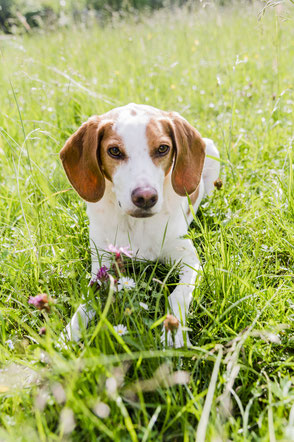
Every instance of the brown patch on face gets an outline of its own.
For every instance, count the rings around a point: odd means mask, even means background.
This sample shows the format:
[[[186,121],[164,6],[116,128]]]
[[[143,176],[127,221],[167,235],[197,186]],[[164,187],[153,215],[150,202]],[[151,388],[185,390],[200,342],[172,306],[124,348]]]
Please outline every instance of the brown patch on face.
[[[131,111],[131,115],[134,116],[138,115],[137,114],[137,113],[133,108]]]
[[[114,174],[116,169],[122,161],[126,161],[127,157],[123,142],[121,138],[115,131],[113,128],[113,122],[109,121],[110,122],[105,123],[103,134],[101,141],[100,148],[100,154],[99,158],[102,172],[107,179],[112,182],[112,178]],[[107,152],[110,147],[117,147],[123,155],[123,158],[112,158]]]
[[[169,122],[163,118],[157,119],[152,118],[147,125],[146,130],[146,134],[150,156],[155,165],[163,169],[166,177],[170,170],[171,170],[173,158],[173,145],[171,135],[171,131]],[[158,149],[160,145],[168,145],[170,148],[166,155],[158,155]]]

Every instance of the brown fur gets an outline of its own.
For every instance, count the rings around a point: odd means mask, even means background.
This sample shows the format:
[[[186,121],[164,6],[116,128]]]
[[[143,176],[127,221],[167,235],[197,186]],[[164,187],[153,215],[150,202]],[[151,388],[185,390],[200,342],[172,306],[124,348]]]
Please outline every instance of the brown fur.
[[[105,188],[105,181],[97,157],[97,147],[99,143],[100,134],[98,128],[101,120],[99,116],[94,116],[81,126],[66,142],[60,153],[60,157],[69,180],[81,197],[90,202],[97,202],[102,198]]]
[[[123,143],[121,139],[112,128],[113,122],[98,116],[94,116],[81,126],[67,141],[60,153],[60,157],[70,182],[82,198],[90,202],[98,202],[102,197],[105,190],[105,177],[111,181],[115,169],[120,162],[112,158],[107,153],[108,147],[117,146],[124,154]]]
[[[111,181],[115,171],[117,167],[121,162],[123,160],[118,160],[109,156],[106,150],[110,147],[118,147],[122,153],[125,157],[123,161],[127,161],[127,158],[122,139],[119,136],[113,129],[113,122],[109,122],[105,124],[103,137],[100,144],[100,154],[101,168],[106,178]]]
[[[155,165],[161,167],[164,171],[165,175],[167,175],[171,169],[173,158],[173,151],[172,140],[170,134],[170,129],[166,121],[162,119],[162,120],[151,119],[146,128],[146,134],[149,150],[150,156]],[[170,151],[166,155],[162,156],[155,155],[157,150],[161,144],[170,145]]]
[[[90,202],[98,202],[102,197],[105,190],[105,177],[111,181],[116,168],[122,160],[109,157],[107,148],[117,146],[125,156],[123,160],[128,161],[122,140],[113,129],[113,119],[117,114],[112,111],[101,117],[96,116],[92,117],[77,130],[67,141],[60,153],[64,168],[71,183],[81,197]],[[197,130],[177,114],[173,113],[162,112],[162,119],[154,116],[146,126],[146,134],[151,158],[156,165],[164,170],[165,176],[170,172],[173,162],[173,155],[175,158],[172,173],[172,184],[175,192],[182,196],[189,194],[193,205],[196,200],[205,157],[205,144]],[[161,156],[156,155],[156,151],[161,144],[168,144],[171,148],[167,155]]]
[[[197,190],[201,179],[205,156],[205,144],[197,130],[193,127],[176,113],[170,113],[169,115],[172,121],[173,131],[173,139],[176,149],[176,153],[172,175],[172,184],[174,189],[179,195],[184,196],[187,194],[191,195]]]
[[[164,169],[166,176],[171,168],[174,154],[175,158],[172,174],[172,184],[175,192],[182,196],[189,194],[193,205],[196,201],[198,194],[197,190],[200,182],[205,156],[205,144],[197,130],[177,114],[162,112],[163,118],[157,119],[151,119],[146,129],[146,134],[151,157],[155,163]],[[153,152],[162,144],[171,145],[172,142],[173,147],[167,155],[162,157],[154,156]]]

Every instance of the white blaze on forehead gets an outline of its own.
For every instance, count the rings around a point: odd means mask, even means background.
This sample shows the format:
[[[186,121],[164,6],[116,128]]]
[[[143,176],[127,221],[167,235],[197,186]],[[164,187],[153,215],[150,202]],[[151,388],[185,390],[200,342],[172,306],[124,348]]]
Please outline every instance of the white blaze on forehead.
[[[115,127],[118,132],[121,136],[128,136],[132,135],[132,131],[134,128],[136,133],[140,134],[140,128],[144,133],[144,138],[146,138],[146,129],[147,125],[152,117],[160,117],[161,111],[157,109],[147,105],[139,105],[132,103],[127,105],[119,108],[117,108],[117,115]]]
[[[146,115],[153,116],[160,116],[162,113],[162,111],[158,109],[148,105],[137,104],[133,103],[129,103],[128,105],[122,106],[110,111],[104,115],[113,115],[115,112],[116,118],[122,116],[123,116],[123,118],[127,117],[129,115],[143,115],[148,116]]]
[[[134,144],[138,144],[138,142],[145,144],[144,147],[148,148],[147,143],[146,133],[146,129],[147,125],[150,120],[150,115],[143,113],[138,113],[134,114],[136,111],[131,108],[126,107],[123,111],[120,112],[116,122],[114,126],[114,129],[123,140],[127,150],[129,146],[133,146]]]
[[[158,201],[154,209],[156,211],[160,210],[163,194],[162,196],[163,189],[164,173],[162,169],[154,164],[150,155],[146,131],[150,119],[160,115],[160,111],[144,105],[134,105],[132,104],[118,109],[116,120],[113,128],[122,140],[127,157],[126,161],[123,161],[117,168],[113,176],[113,183],[116,196],[122,209],[129,212],[135,208],[131,198],[132,193],[137,187],[147,186],[151,187],[157,191],[158,195]]]
[[[153,174],[154,165],[150,156],[149,151],[146,133],[146,129],[151,117],[146,111],[137,112],[130,107],[126,107],[123,111],[121,111],[115,124],[114,129],[122,139],[124,144],[124,147],[128,157],[128,161],[126,162],[125,167],[129,174],[129,177],[136,178],[141,181],[145,175],[147,181]],[[138,182],[133,184],[143,184]]]

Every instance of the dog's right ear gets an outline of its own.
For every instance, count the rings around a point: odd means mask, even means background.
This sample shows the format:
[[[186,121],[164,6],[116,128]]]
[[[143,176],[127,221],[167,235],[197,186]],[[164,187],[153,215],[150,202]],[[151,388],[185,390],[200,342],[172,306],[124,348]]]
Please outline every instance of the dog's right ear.
[[[83,199],[90,202],[98,202],[102,197],[105,190],[105,179],[99,165],[98,154],[99,143],[102,136],[100,125],[100,117],[94,115],[86,122],[69,138],[60,152],[60,156],[66,173],[69,180],[74,188]]]

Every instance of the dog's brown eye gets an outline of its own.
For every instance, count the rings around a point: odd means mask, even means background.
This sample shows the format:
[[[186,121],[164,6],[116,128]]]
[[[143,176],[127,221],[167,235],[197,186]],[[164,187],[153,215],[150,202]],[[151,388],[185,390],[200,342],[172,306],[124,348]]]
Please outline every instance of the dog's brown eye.
[[[171,148],[167,145],[160,145],[157,151],[159,155],[164,155],[168,153],[170,149]]]
[[[107,151],[110,156],[114,158],[122,158],[123,154],[122,153],[118,147],[109,147]]]

